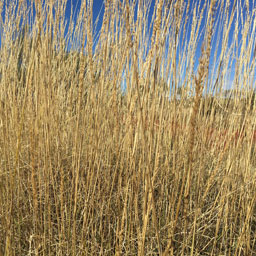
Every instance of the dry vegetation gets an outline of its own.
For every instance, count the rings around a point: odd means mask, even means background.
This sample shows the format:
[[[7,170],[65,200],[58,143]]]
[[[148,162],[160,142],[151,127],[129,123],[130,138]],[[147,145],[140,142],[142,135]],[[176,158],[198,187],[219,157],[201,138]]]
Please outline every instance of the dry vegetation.
[[[69,26],[65,27],[65,0],[51,1],[15,1],[0,2],[1,22],[0,81],[0,255],[234,255],[256,255],[256,207],[255,114],[253,87],[255,83],[255,6],[254,1],[194,1],[156,1],[152,20],[148,23],[150,1],[106,0],[102,30],[94,29],[92,6],[92,1],[83,1],[75,23],[72,15]],[[235,90],[229,98],[222,98],[226,84],[231,82]]]

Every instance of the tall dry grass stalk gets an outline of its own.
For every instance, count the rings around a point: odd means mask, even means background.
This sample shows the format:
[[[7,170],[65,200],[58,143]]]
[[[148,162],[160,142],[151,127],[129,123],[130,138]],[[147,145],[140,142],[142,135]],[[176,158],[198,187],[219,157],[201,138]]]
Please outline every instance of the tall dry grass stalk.
[[[7,1],[0,3],[1,18],[0,23],[0,86],[0,255],[235,255],[252,255],[256,254],[255,237],[255,173],[256,169],[255,152],[256,135],[254,110],[255,92],[255,2],[229,1],[154,1],[105,1],[103,22],[100,29],[95,29],[92,0],[82,1],[80,8],[71,12],[68,24],[65,16],[68,0],[50,1]],[[152,18],[150,10],[151,3],[154,8]]]

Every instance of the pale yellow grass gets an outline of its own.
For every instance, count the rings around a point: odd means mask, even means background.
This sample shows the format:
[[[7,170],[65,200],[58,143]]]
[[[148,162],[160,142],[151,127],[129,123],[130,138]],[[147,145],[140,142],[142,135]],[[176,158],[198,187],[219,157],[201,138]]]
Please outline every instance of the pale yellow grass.
[[[252,89],[255,84],[255,59],[251,57],[255,48],[255,2],[245,7],[245,14],[240,7],[241,1],[228,5],[229,1],[206,1],[205,5],[193,0],[190,7],[185,0],[157,1],[151,23],[147,23],[150,1],[138,1],[138,6],[130,1],[105,1],[105,10],[102,28],[98,34],[94,34],[93,25],[92,1],[83,1],[76,22],[71,22],[66,33],[64,16],[66,0],[53,1],[32,1],[36,9],[34,19],[26,13],[33,7],[25,1],[12,2],[5,11],[8,15],[1,19],[0,84],[0,255],[188,255],[256,255],[255,234],[256,225],[255,196],[255,120]],[[234,90],[230,98],[222,98],[226,84],[232,76],[229,66],[235,64]],[[199,59],[196,49],[202,40],[203,43]],[[238,98],[242,88],[244,92],[243,98]],[[137,10],[139,15],[134,19]]]

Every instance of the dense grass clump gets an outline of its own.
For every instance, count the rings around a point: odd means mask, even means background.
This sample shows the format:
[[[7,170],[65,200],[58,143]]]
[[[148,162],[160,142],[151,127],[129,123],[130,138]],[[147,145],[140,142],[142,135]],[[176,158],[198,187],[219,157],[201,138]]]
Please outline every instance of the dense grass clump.
[[[256,140],[254,92],[256,63],[255,58],[255,1],[249,1],[188,1],[155,1],[153,16],[149,12],[152,1],[105,1],[103,22],[100,28],[93,22],[92,1],[81,1],[81,7],[71,12],[69,20],[65,18],[67,0],[28,1],[14,0],[0,4],[1,19],[0,24],[1,47],[0,54],[0,255],[204,255],[256,255],[255,237],[256,221],[255,195],[256,187],[256,169],[255,146]]]

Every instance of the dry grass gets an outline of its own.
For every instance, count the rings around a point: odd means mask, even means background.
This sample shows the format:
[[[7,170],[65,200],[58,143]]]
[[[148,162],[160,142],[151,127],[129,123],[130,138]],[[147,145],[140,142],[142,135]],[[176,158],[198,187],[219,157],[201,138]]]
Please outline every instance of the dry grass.
[[[184,0],[156,1],[152,22],[148,22],[150,1],[138,1],[138,5],[129,1],[105,1],[105,10],[102,28],[97,35],[93,27],[92,1],[83,1],[76,23],[71,21],[66,30],[64,17],[66,0],[48,1],[43,6],[41,1],[32,1],[36,11],[31,13],[32,5],[27,5],[27,1],[8,1],[9,5],[0,5],[0,13],[5,6],[5,17],[1,20],[0,81],[0,255],[233,255],[256,255],[255,237],[256,221],[255,194],[256,189],[255,132],[255,107],[251,104],[254,100],[251,90],[255,85],[255,1],[246,1],[244,8],[237,8],[244,2],[239,0],[234,5],[228,1],[206,1],[205,6],[198,1],[192,1],[189,6]],[[232,97],[223,99],[226,82],[232,80],[233,65],[235,71]],[[199,55],[200,42],[204,42]],[[245,93],[241,100],[241,90]]]

